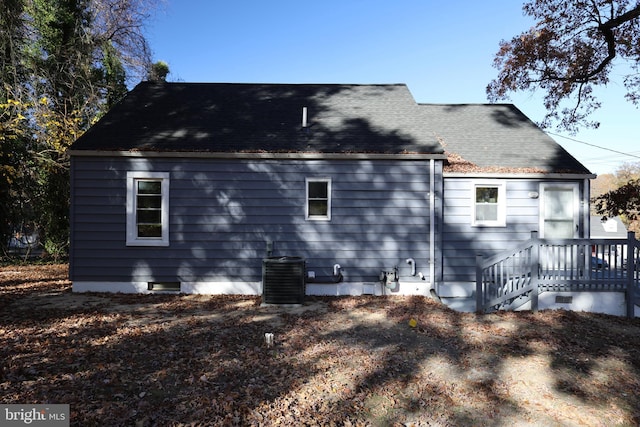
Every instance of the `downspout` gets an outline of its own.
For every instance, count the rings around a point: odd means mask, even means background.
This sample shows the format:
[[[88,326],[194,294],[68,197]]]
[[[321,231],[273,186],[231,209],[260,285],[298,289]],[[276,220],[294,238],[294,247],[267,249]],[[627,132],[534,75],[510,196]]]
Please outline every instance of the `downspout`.
[[[435,181],[435,159],[430,159],[430,173],[429,196],[429,202],[430,208],[429,216],[430,220],[429,233],[429,280],[431,289],[437,293],[437,290],[435,284]]]
[[[590,238],[590,179],[586,178],[585,177],[583,185],[583,191],[584,197],[582,205],[584,228],[583,235],[579,237],[586,238]]]

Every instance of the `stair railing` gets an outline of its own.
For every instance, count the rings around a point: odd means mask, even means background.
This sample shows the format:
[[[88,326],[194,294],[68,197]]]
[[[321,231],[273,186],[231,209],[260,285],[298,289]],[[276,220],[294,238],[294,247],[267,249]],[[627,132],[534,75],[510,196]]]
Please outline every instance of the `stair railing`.
[[[538,295],[542,292],[552,291],[559,292],[621,292],[625,293],[627,317],[633,317],[636,303],[640,298],[640,244],[631,231],[626,239],[538,239],[538,233],[533,231],[530,239],[511,250],[486,258],[478,254],[476,261],[476,310],[483,313],[489,311],[515,309],[530,301],[532,311],[538,311]]]

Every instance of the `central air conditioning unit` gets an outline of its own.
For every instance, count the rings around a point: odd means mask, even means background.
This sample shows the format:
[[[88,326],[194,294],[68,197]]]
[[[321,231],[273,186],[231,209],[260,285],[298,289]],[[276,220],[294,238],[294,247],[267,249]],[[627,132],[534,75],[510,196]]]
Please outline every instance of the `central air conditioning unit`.
[[[262,272],[263,294],[263,304],[303,304],[305,296],[305,259],[300,257],[294,257],[285,256],[281,257],[270,257],[263,259]]]

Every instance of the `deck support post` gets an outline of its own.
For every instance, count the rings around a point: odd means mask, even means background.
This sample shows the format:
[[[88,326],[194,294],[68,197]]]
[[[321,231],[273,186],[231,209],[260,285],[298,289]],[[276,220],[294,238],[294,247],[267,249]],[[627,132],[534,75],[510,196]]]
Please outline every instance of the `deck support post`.
[[[623,260],[623,266],[626,261],[626,277],[625,290],[626,312],[627,319],[633,319],[635,316],[635,286],[634,279],[636,266],[635,255],[635,249],[636,241],[634,232],[628,232],[627,245],[627,250],[625,256],[626,260]]]

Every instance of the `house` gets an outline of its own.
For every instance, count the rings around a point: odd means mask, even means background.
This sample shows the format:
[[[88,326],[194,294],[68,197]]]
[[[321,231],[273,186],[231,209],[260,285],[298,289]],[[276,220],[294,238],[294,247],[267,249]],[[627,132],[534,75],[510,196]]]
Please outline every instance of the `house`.
[[[599,216],[590,216],[590,237],[594,239],[627,239],[628,232],[620,217],[615,217],[604,220]]]
[[[617,239],[624,242],[628,237],[628,232],[620,217],[615,217],[604,220],[599,216],[590,216],[590,239]],[[613,244],[600,248],[596,246],[592,247],[592,253],[593,257],[592,261],[596,267],[603,267],[613,265],[622,265],[624,262],[624,253],[622,244]]]
[[[135,88],[71,146],[71,235],[70,274],[74,291],[149,292],[169,289],[189,293],[261,294],[264,260],[276,256],[299,257],[305,261],[306,295],[437,294],[452,305],[470,298],[475,280],[475,255],[480,252],[491,255],[527,238],[532,230],[559,237],[589,236],[589,171],[512,105],[430,105],[416,103],[406,85],[142,83]]]

